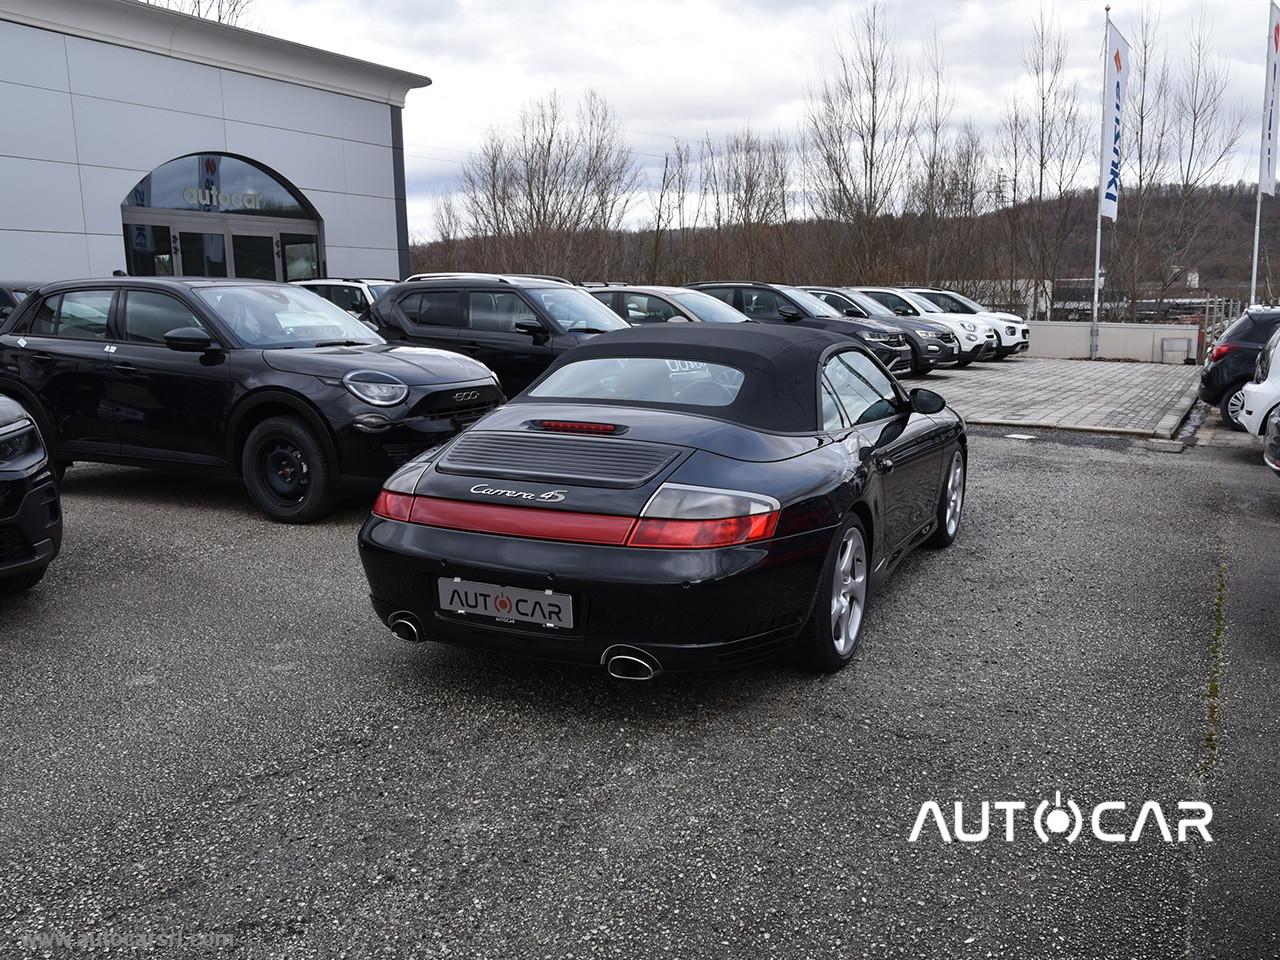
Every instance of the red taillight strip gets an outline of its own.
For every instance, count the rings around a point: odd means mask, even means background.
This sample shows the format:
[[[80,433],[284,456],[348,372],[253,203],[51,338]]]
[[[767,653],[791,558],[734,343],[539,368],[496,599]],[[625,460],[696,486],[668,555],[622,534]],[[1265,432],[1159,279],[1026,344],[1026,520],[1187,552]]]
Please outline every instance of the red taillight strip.
[[[414,500],[409,518],[412,523],[444,528],[539,539],[595,544],[624,545],[635,522],[634,518],[452,500],[418,496]]]
[[[399,494],[383,490],[377,497],[372,513],[387,519],[441,528],[564,542],[666,549],[707,549],[736,545],[770,538],[776,533],[779,512],[732,518],[695,520],[656,518],[639,518],[550,510]]]

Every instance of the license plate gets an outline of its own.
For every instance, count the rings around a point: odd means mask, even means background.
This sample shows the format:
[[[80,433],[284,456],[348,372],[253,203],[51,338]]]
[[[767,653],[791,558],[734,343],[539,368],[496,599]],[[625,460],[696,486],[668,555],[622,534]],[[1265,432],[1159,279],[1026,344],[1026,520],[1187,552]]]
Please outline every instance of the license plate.
[[[530,623],[553,628],[569,629],[573,627],[572,598],[565,594],[496,585],[453,578],[438,578],[438,599],[441,610],[456,614],[482,616],[508,622]]]

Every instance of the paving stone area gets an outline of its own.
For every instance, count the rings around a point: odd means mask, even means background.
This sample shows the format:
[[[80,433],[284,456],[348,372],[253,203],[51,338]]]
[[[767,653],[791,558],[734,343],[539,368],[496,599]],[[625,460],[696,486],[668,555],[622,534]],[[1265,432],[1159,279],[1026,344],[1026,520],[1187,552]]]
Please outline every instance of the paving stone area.
[[[1171,437],[1194,402],[1199,375],[1198,366],[1028,358],[1010,358],[1000,362],[976,364],[962,370],[946,368],[908,385],[923,385],[938,392],[971,423],[1075,430],[1147,436]]]

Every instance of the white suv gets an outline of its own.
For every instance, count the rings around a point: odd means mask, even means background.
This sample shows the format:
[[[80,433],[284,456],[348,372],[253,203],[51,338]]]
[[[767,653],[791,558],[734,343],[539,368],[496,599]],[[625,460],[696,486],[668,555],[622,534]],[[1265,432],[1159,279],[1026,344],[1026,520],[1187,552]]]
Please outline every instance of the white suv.
[[[948,326],[956,335],[960,350],[960,356],[956,366],[964,368],[976,360],[995,359],[999,345],[998,335],[994,329],[994,324],[977,315],[971,316],[946,312],[927,299],[907,289],[883,287],[856,287],[855,289],[871,297],[900,316],[915,316]]]
[[[1249,433],[1258,437],[1264,434],[1271,413],[1280,410],[1280,329],[1277,329],[1259,355],[1256,364],[1254,381],[1245,384],[1242,390],[1242,405],[1237,421]]]
[[[995,327],[999,340],[997,355],[1002,357],[1029,350],[1029,326],[1023,319],[1014,314],[991,310],[955,291],[932,288],[910,288],[916,293],[949,313],[981,316]]]
[[[325,278],[291,281],[295,285],[306,287],[348,312],[358,317],[384,292],[400,281],[388,279]]]

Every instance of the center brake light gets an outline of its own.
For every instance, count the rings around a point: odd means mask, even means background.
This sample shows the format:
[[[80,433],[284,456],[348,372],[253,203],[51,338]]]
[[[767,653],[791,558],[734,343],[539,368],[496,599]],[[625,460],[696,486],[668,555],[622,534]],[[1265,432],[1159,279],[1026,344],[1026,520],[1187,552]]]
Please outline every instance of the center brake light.
[[[371,511],[381,518],[441,528],[564,542],[665,549],[707,549],[737,545],[771,538],[776,532],[781,508],[777,499],[757,494],[669,483],[661,485],[637,518],[418,496],[382,490]]]
[[[617,424],[598,422],[537,419],[530,421],[535,428],[546,431],[595,435],[613,435],[623,432]]]

